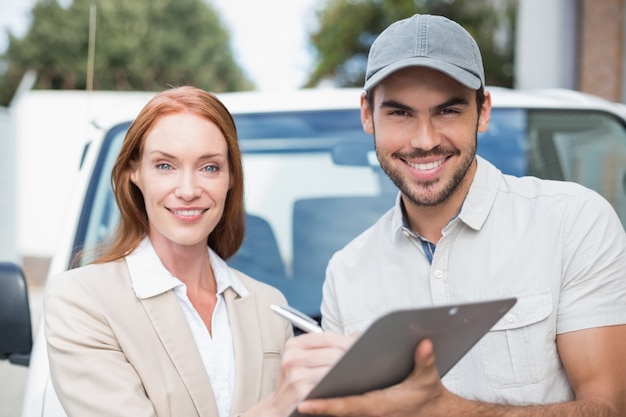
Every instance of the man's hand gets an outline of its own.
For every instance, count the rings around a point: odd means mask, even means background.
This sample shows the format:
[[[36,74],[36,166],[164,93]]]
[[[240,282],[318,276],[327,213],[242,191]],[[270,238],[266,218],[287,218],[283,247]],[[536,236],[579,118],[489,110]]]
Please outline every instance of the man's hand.
[[[587,329],[558,335],[557,340],[560,356],[576,395],[576,400],[559,403],[536,405],[522,405],[496,404],[464,399],[450,392],[443,386],[435,366],[435,359],[431,341],[424,340],[415,351],[415,368],[409,377],[399,384],[385,389],[370,392],[362,395],[322,400],[306,400],[297,409],[304,414],[332,415],[338,417],[370,417],[378,416],[393,417],[426,416],[432,417],[467,416],[491,417],[504,415],[519,417],[585,416],[620,417],[626,415],[626,364],[622,359],[626,338],[626,326],[621,325]]]
[[[341,398],[308,400],[301,403],[297,410],[304,414],[332,415],[337,417],[362,416],[373,416],[402,417],[420,415],[438,416],[438,410],[447,409],[445,402],[450,401],[454,402],[462,400],[448,391],[443,385],[435,365],[435,358],[432,342],[428,340],[423,340],[415,351],[415,367],[410,376],[402,382],[389,388],[370,392],[363,395],[345,397]]]

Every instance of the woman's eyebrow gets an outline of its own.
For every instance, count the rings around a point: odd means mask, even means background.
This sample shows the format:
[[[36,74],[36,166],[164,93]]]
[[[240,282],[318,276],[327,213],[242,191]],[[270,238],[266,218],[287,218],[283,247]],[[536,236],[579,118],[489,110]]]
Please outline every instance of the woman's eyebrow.
[[[169,153],[158,150],[153,150],[149,152],[149,155],[153,156],[155,155],[159,157],[162,157],[170,159],[175,159],[177,158],[173,155],[169,154]]]
[[[212,159],[218,157],[225,157],[224,153],[219,152],[215,152],[213,153],[208,153],[197,156],[198,161],[199,160],[205,160]],[[164,157],[164,158],[176,160],[177,159],[176,155],[173,155],[163,151],[158,150],[157,150],[150,151],[149,155],[155,155],[158,157]]]

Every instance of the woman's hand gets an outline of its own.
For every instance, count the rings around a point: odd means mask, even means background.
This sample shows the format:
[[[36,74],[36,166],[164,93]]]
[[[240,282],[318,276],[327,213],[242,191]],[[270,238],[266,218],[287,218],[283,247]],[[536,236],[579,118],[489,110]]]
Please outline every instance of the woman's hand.
[[[252,409],[247,415],[282,417],[287,416],[305,397],[356,340],[359,334],[348,336],[332,332],[302,334],[287,341],[283,355],[281,367],[281,372],[276,389],[270,396]]]

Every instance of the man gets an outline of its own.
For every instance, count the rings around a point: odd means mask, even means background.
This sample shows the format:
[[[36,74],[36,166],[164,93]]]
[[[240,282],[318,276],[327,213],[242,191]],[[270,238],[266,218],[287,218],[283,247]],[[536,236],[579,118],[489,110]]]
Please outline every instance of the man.
[[[461,26],[441,16],[417,15],[390,25],[375,41],[369,53],[361,114],[364,129],[374,136],[379,163],[401,192],[394,208],[332,258],[328,266],[322,306],[323,328],[347,334],[360,331],[381,315],[395,309],[494,299],[515,296],[518,304],[442,379],[438,376],[431,341],[422,342],[415,353],[415,370],[402,384],[360,396],[303,402],[298,409],[304,413],[344,416],[626,416],[626,233],[612,207],[596,193],[577,184],[507,176],[476,154],[477,134],[488,129],[492,98],[485,88],[482,58],[474,39]]]

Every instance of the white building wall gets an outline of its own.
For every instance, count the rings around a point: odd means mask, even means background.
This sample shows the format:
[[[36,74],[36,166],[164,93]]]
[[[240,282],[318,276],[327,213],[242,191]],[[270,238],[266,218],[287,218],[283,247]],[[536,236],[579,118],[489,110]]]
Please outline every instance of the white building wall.
[[[4,108],[0,108],[0,261],[9,261],[18,263],[19,259],[17,247],[16,230],[16,211],[17,205],[15,197],[17,173],[15,137],[15,133],[8,109]]]
[[[576,88],[576,26],[577,0],[521,0],[518,6],[518,17],[516,33],[515,80],[515,87],[521,89],[546,88]]]

